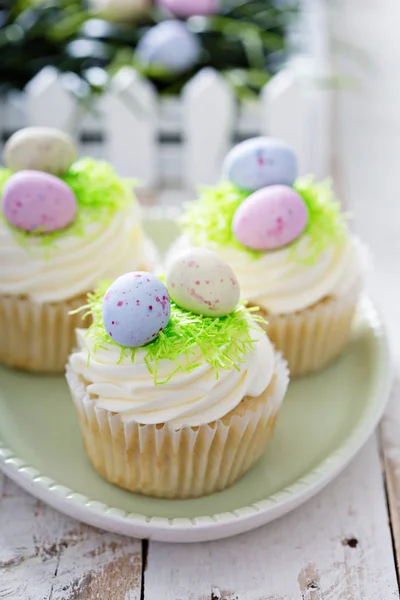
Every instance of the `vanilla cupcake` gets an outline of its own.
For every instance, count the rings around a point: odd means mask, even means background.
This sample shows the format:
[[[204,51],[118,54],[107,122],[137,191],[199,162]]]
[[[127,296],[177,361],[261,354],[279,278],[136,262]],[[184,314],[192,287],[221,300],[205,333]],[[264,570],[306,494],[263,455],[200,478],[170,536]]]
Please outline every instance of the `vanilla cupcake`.
[[[0,191],[2,198],[2,217],[0,226],[0,362],[9,366],[33,371],[50,372],[62,372],[75,340],[75,328],[81,324],[81,316],[69,314],[85,303],[87,293],[94,290],[100,279],[117,277],[128,270],[142,268],[151,269],[155,260],[154,251],[144,237],[138,204],[132,192],[131,182],[120,179],[108,163],[88,159],[77,160],[74,145],[67,135],[50,128],[28,128],[18,132],[10,139],[5,148],[4,159],[9,168],[0,168]]]
[[[288,385],[287,365],[274,350],[266,335],[243,306],[237,306],[239,288],[232,270],[212,253],[198,250],[178,256],[167,273],[166,286],[158,279],[144,272],[128,274],[116,280],[107,291],[101,290],[89,298],[94,322],[88,331],[77,331],[78,348],[70,357],[67,368],[67,379],[80,423],[85,449],[94,468],[108,481],[134,492],[168,498],[196,497],[222,490],[235,482],[257,461],[272,435],[279,409]],[[168,291],[179,303],[171,301]]]
[[[297,170],[294,153],[282,143],[266,138],[255,138],[237,146],[227,157],[224,170],[226,180],[215,187],[203,189],[198,200],[189,204],[182,221],[184,234],[170,251],[170,257],[188,245],[203,246],[216,251],[232,268],[239,281],[243,298],[251,306],[259,306],[259,312],[267,321],[266,328],[269,338],[288,361],[291,375],[298,376],[321,369],[338,356],[348,343],[354,314],[363,285],[364,253],[360,243],[350,234],[346,218],[334,196],[329,182],[317,182],[311,177],[296,178]]]

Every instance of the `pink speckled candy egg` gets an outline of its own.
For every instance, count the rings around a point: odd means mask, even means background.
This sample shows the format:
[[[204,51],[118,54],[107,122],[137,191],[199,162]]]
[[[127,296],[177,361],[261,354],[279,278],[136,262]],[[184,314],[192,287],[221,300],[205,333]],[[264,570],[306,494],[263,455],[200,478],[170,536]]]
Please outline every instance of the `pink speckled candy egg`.
[[[282,185],[274,185],[263,188],[252,194],[241,204],[234,215],[233,224],[233,232],[236,238],[245,246],[252,249],[264,251],[277,249],[291,243],[298,238],[305,228],[308,220],[308,212],[304,201],[296,191],[289,187]]]
[[[158,0],[158,4],[170,11],[175,15],[181,17],[189,17],[193,15],[208,15],[217,12],[219,4],[218,0]]]
[[[239,301],[240,289],[238,282],[231,268],[213,252],[202,248],[192,248],[178,255],[169,264],[166,275],[166,283],[171,297],[177,305],[196,314],[213,317],[225,316],[235,309]]]
[[[120,345],[128,347],[140,347],[156,339],[158,335],[168,324],[170,317],[170,300],[166,286],[155,276],[147,272],[138,271],[125,274],[114,281],[107,291],[104,297],[102,312],[104,325],[109,336]]]
[[[2,207],[5,218],[15,227],[28,232],[49,233],[65,228],[74,220],[77,210],[77,202],[73,191],[60,179],[53,175],[39,171],[26,171],[18,171],[10,177],[3,189]]]

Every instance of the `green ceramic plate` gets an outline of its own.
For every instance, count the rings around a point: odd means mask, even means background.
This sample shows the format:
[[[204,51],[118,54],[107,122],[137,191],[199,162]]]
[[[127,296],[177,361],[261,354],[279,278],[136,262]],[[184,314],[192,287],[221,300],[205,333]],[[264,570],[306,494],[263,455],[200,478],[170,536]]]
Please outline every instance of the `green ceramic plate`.
[[[339,473],[370,436],[381,416],[389,389],[389,359],[386,339],[379,319],[370,301],[365,298],[360,305],[350,346],[336,362],[321,373],[292,383],[283,406],[274,438],[259,462],[242,480],[226,491],[203,498],[183,501],[162,500],[143,497],[119,489],[103,481],[90,466],[83,449],[78,426],[66,385],[62,377],[40,377],[0,368],[0,466],[5,473],[30,492],[61,511],[95,526],[124,534],[166,541],[198,541],[216,539],[245,531],[271,521],[296,507],[316,493]]]

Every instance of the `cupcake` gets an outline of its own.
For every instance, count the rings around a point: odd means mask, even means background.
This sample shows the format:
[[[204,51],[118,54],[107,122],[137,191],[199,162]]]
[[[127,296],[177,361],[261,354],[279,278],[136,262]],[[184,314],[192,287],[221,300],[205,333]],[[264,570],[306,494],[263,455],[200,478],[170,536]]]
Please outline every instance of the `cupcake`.
[[[215,187],[203,189],[198,200],[188,205],[182,221],[184,234],[170,252],[170,257],[189,245],[206,247],[215,251],[231,266],[239,281],[243,299],[251,306],[259,306],[259,312],[265,319],[269,338],[287,360],[293,377],[316,371],[327,365],[342,352],[348,343],[354,314],[363,285],[363,250],[360,243],[350,233],[347,220],[333,194],[330,182],[319,182],[310,176],[298,178],[295,153],[282,142],[268,138],[255,138],[238,145],[227,156],[224,167],[224,180]]]
[[[95,470],[108,481],[133,492],[167,498],[185,498],[196,497],[222,490],[235,482],[257,461],[272,435],[280,406],[288,386],[288,374],[285,361],[276,353],[259,323],[260,317],[252,318],[251,311],[238,304],[239,286],[230,268],[213,253],[203,249],[194,249],[177,256],[168,269],[165,284],[156,277],[145,272],[128,273],[115,281],[107,290],[107,284],[90,296],[89,304],[93,322],[89,330],[77,330],[77,349],[70,357],[67,367],[67,378],[81,428],[85,450]]]
[[[6,144],[4,155],[5,168],[0,168],[0,186],[2,213],[0,227],[0,362],[9,366],[38,372],[63,372],[67,358],[74,344],[75,328],[81,324],[81,316],[69,313],[85,303],[87,293],[94,290],[99,280],[116,277],[129,270],[141,268],[151,269],[154,253],[143,235],[138,204],[132,192],[132,183],[119,178],[109,164],[86,158],[77,160],[75,147],[68,135],[51,128],[27,128],[16,133]]]

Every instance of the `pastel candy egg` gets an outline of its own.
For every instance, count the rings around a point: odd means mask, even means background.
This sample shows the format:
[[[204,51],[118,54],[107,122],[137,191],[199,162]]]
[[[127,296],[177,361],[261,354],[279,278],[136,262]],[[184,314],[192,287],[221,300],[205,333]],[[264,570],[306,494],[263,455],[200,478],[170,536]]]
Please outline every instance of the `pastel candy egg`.
[[[27,170],[37,170],[59,175],[64,174],[76,159],[76,149],[72,140],[69,135],[54,128],[46,127],[29,127],[17,131],[7,142],[4,149],[3,159],[6,166],[14,171]]]
[[[291,186],[297,176],[297,161],[294,151],[281,141],[272,138],[258,137],[243,142],[234,147],[228,154],[224,162],[223,169],[224,177],[241,189],[252,191],[271,185],[280,184]]]
[[[200,44],[197,38],[193,33],[189,31],[185,23],[177,20],[168,20],[158,24],[147,31],[142,38],[137,46],[136,55],[140,62],[161,68],[172,73],[181,73],[191,68],[198,60],[200,53]]]
[[[50,174],[39,171],[26,171],[17,172],[11,176],[5,185],[3,190],[2,207],[5,218],[14,226],[19,229],[30,232],[47,233],[63,229],[74,220],[77,209],[77,202],[73,191],[60,179]]]
[[[170,300],[166,286],[155,276],[147,272],[138,272],[128,273],[118,278],[108,289],[104,297],[102,312],[104,325],[109,336],[120,345],[128,347],[140,347],[156,339],[160,331],[166,327],[170,318]]]
[[[189,17],[193,15],[207,15],[215,13],[218,8],[218,0],[158,0],[158,4],[180,17]]]
[[[281,185],[274,185],[259,190],[250,195],[238,208],[233,218],[233,232],[236,238],[246,247],[263,251],[276,249],[284,246],[292,242],[300,236],[306,226],[308,219],[308,212],[304,201],[298,193],[291,188]]]
[[[194,313],[206,316],[217,317],[227,315],[235,309],[239,301],[240,289],[238,282],[231,268],[213,252],[202,248],[192,248],[176,256],[169,264],[166,275],[166,283],[172,299],[181,307]]]
[[[97,10],[100,17],[110,21],[123,23],[128,21],[134,21],[137,17],[142,15],[148,8],[151,0],[89,0],[89,4],[93,9]]]

